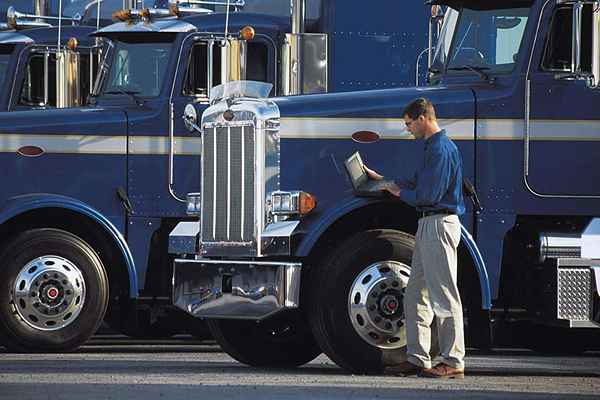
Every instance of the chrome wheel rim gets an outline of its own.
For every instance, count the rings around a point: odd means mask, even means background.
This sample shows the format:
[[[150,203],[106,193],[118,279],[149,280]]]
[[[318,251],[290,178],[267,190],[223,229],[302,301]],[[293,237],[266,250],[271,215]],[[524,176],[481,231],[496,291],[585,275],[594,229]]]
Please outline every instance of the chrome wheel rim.
[[[396,349],[406,345],[405,320],[403,306],[404,294],[410,273],[410,266],[396,261],[381,261],[373,264],[364,269],[354,281],[350,289],[348,299],[348,312],[352,325],[361,338],[371,345],[383,349]]]
[[[86,289],[82,273],[74,263],[60,256],[46,255],[33,260],[26,264],[21,270],[15,279],[11,297],[11,301],[22,322],[30,327],[42,331],[52,331],[61,329],[74,322],[83,308]]]

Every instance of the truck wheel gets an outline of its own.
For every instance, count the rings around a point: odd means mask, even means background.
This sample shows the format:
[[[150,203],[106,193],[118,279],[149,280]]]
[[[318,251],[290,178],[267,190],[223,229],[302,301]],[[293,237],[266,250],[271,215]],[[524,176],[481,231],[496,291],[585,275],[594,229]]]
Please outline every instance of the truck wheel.
[[[353,373],[380,373],[388,360],[392,360],[399,354],[404,355],[406,340],[404,324],[403,299],[410,272],[410,265],[415,239],[410,235],[395,230],[372,230],[359,233],[340,245],[326,256],[322,264],[316,265],[310,275],[309,316],[314,335],[322,350],[339,366]]]
[[[311,333],[309,328],[300,311],[289,311],[260,322],[241,320],[208,320],[210,331],[217,343],[233,358],[240,362],[251,366],[264,367],[294,367],[302,365],[316,358],[321,352]]]
[[[0,334],[3,342],[10,351],[33,352],[61,352],[75,350],[96,332],[102,321],[106,310],[108,298],[108,280],[101,261],[88,244],[73,234],[57,229],[35,229],[21,234],[5,248],[0,258]]]

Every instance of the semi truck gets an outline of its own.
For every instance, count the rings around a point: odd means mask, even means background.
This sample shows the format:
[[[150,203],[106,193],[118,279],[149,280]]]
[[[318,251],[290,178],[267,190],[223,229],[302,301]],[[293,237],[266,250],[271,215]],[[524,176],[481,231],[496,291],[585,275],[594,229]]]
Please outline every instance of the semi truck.
[[[598,1],[556,0],[510,0],[504,1],[438,0],[427,3],[445,11],[437,45],[432,47],[427,86],[268,98],[264,85],[248,82],[220,87],[203,114],[193,112],[193,104],[184,116],[201,139],[201,191],[187,194],[189,214],[199,216],[199,221],[180,224],[171,234],[172,250],[179,255],[174,264],[173,301],[178,308],[207,321],[217,342],[234,358],[246,364],[263,366],[302,365],[323,352],[342,368],[355,373],[377,373],[402,356],[406,345],[403,293],[408,281],[418,215],[415,209],[391,197],[356,197],[344,171],[344,160],[359,150],[366,164],[390,178],[407,179],[422,165],[423,143],[412,139],[404,127],[402,111],[414,98],[425,97],[433,102],[441,125],[456,143],[462,155],[465,176],[473,182],[482,208],[467,204],[459,248],[459,280],[470,346],[488,347],[504,340],[495,328],[510,325],[515,327],[508,342],[547,351],[581,351],[595,347],[600,331],[600,246],[598,232],[600,218],[597,159],[600,118],[596,105],[600,75],[600,18]]]
[[[270,94],[290,97],[302,93],[318,93],[411,85],[415,78],[415,58],[427,45],[427,8],[419,1],[400,4],[378,1],[365,5],[362,1],[294,2],[292,15],[251,12],[251,1],[193,1],[167,3],[168,8],[126,9],[114,12],[115,23],[100,29],[94,35],[110,43],[100,63],[88,106],[49,110],[16,111],[0,115],[0,136],[5,138],[1,161],[12,172],[0,195],[0,235],[4,256],[0,271],[3,288],[0,295],[0,341],[10,349],[24,351],[69,351],[84,343],[104,319],[113,329],[132,335],[167,335],[175,330],[193,330],[205,326],[171,304],[172,257],[167,253],[169,232],[180,222],[195,222],[199,217],[187,215],[186,193],[201,190],[200,159],[201,139],[185,127],[191,120],[181,118],[188,103],[198,113],[208,106],[215,85],[244,78],[272,83]],[[399,22],[397,15],[407,8],[413,11]],[[203,8],[217,4],[225,10]]]

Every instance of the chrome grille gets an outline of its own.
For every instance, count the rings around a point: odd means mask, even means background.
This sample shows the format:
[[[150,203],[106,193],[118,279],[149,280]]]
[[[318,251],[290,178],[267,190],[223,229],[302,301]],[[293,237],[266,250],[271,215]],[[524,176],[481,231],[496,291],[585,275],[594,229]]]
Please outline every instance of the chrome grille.
[[[213,242],[246,243],[254,241],[254,213],[255,147],[255,131],[253,125],[249,124],[242,125],[217,125],[203,128],[203,146],[202,229],[202,243],[208,243]]]

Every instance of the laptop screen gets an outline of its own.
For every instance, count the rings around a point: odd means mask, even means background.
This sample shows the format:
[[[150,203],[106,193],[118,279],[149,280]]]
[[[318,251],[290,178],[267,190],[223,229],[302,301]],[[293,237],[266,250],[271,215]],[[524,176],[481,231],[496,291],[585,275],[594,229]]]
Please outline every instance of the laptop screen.
[[[353,186],[355,190],[356,189],[368,180],[366,173],[363,166],[362,160],[359,153],[356,152],[346,160],[345,165]]]

